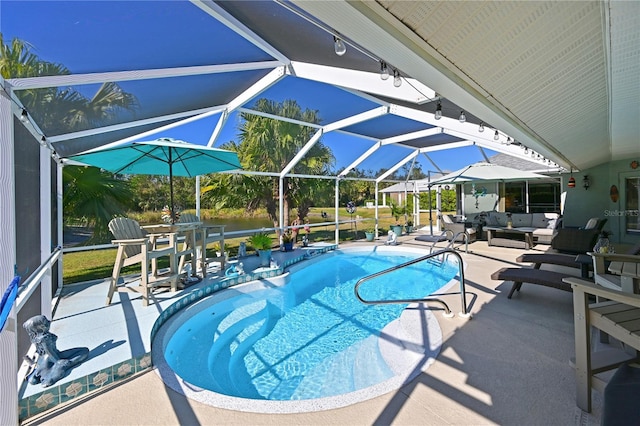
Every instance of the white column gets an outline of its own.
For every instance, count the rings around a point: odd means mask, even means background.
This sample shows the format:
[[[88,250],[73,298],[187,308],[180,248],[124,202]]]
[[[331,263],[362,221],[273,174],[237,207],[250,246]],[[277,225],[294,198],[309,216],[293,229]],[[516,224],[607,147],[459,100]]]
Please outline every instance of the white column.
[[[58,160],[57,165],[56,199],[57,207],[57,240],[61,247],[63,244],[64,233],[63,230],[63,170],[64,164]],[[60,289],[63,285],[63,256],[60,256],[58,263],[58,285]]]
[[[40,157],[40,242],[41,264],[48,260],[52,251],[52,215],[51,174],[51,151],[46,147],[41,145],[39,151]],[[41,283],[41,311],[47,318],[52,319],[52,280],[51,269],[43,277]]]
[[[14,276],[14,266],[16,262],[15,202],[14,161],[14,147],[13,114],[11,110],[11,101],[5,91],[0,91],[0,136],[2,140],[0,147],[0,209],[1,218],[0,223],[0,276],[0,297],[7,289]],[[17,346],[17,316],[14,308],[3,330],[0,334],[0,385],[0,393],[2,400],[0,411],[0,425],[13,425],[18,424],[18,399],[17,376],[18,365]]]

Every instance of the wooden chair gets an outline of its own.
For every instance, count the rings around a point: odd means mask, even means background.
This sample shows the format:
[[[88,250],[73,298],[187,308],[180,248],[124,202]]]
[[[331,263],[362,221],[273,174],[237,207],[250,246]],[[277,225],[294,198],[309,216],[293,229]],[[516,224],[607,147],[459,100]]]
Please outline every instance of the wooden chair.
[[[207,265],[212,262],[220,263],[220,269],[224,271],[226,258],[225,255],[225,240],[224,229],[225,225],[204,225],[198,216],[188,213],[184,213],[180,215],[179,223],[190,223],[197,222],[201,224],[199,229],[196,233],[196,241],[192,243],[191,239],[185,238],[185,244],[193,244],[197,250],[197,257],[200,261],[200,266],[202,271],[203,277],[206,277]],[[218,243],[220,248],[220,256],[207,257],[206,248],[209,243]]]
[[[174,233],[148,235],[135,220],[121,217],[112,219],[108,226],[115,238],[111,243],[119,245],[110,283],[106,304],[110,304],[114,293],[121,290],[138,291],[142,294],[143,306],[147,306],[149,302],[149,295],[150,289],[163,284],[170,284],[172,291],[176,291],[178,279],[176,256],[176,237]],[[125,266],[136,264],[141,263],[141,273],[139,289],[123,286],[118,286],[121,270]],[[158,274],[157,259],[165,256],[169,257],[170,264],[169,271],[162,274]],[[161,248],[155,247],[159,237],[168,237],[169,244]]]
[[[593,259],[594,277],[595,282],[601,286],[616,290],[621,290],[628,293],[639,293],[640,281],[640,255],[604,253],[595,253],[589,252]]]
[[[564,281],[572,286],[573,290],[574,308],[576,395],[578,407],[586,412],[591,412],[591,399],[592,387],[604,393],[607,383],[599,373],[617,368],[624,363],[630,361],[639,362],[638,352],[640,348],[640,330],[637,326],[640,322],[640,295],[625,292],[603,287],[582,279],[565,277]],[[635,350],[612,347],[593,351],[591,339],[592,337],[591,326],[607,334]],[[636,404],[636,394],[631,388],[627,394],[627,404]],[[590,303],[590,296],[596,296],[598,302]]]

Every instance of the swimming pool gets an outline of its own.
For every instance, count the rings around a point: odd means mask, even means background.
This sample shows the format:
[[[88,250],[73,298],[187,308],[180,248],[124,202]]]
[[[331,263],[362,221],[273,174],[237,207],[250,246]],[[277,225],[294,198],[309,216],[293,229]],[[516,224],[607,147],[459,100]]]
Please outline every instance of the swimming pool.
[[[203,402],[238,410],[266,412],[296,412],[332,408],[370,398],[397,388],[420,372],[419,363],[426,369],[437,353],[441,337],[437,322],[427,309],[405,309],[406,305],[363,305],[352,294],[356,281],[366,275],[424,255],[424,251],[384,247],[338,250],[291,268],[290,273],[278,279],[251,283],[229,289],[188,307],[160,332],[154,341],[154,361],[166,383]],[[457,264],[427,261],[365,283],[359,291],[365,299],[418,298],[434,293],[457,274]],[[426,329],[419,325],[428,319]]]

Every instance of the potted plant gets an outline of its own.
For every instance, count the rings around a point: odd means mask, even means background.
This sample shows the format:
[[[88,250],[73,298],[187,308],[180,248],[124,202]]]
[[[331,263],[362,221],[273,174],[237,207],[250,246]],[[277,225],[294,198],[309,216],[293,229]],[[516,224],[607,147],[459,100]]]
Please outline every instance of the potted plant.
[[[292,251],[293,249],[293,243],[294,237],[291,232],[287,232],[282,235],[282,242],[284,250],[285,251]]]
[[[405,207],[402,207],[392,202],[390,203],[391,215],[396,219],[396,224],[390,226],[391,230],[399,237],[402,233],[403,225],[399,224],[399,220],[400,216],[405,214],[406,210]]]
[[[411,233],[413,230],[413,222],[410,220],[409,219],[406,223],[405,227],[407,234]]]
[[[272,241],[270,236],[265,233],[257,233],[250,237],[248,241],[251,245],[257,252],[260,257],[260,266],[265,267],[270,267]]]
[[[370,227],[365,229],[365,233],[366,241],[370,242],[374,241],[375,237],[375,229],[374,227]]]

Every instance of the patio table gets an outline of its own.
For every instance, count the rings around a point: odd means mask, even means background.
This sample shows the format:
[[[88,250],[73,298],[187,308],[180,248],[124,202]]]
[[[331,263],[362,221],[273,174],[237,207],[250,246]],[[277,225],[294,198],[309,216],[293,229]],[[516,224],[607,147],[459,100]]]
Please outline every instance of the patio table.
[[[175,269],[179,274],[182,266],[182,260],[186,254],[191,254],[191,275],[196,276],[197,267],[196,232],[201,229],[202,222],[181,222],[173,224],[162,224],[141,226],[142,228],[150,234],[157,237],[162,234],[169,234],[169,245],[177,244],[176,239],[178,235],[185,235],[185,245],[183,250],[177,250],[176,256],[181,259],[180,264]],[[176,257],[171,257],[171,263],[172,269],[175,265]],[[203,253],[206,253],[206,244],[203,238]],[[203,275],[206,275],[206,268],[203,268]]]
[[[523,227],[513,228],[486,226],[484,228],[487,234],[487,241],[489,246],[501,246],[505,247],[530,249],[534,246],[533,239],[533,232],[536,228]],[[503,234],[503,237],[498,237],[499,234]],[[519,238],[524,236],[524,240]],[[513,236],[517,236],[518,238],[513,238]]]

